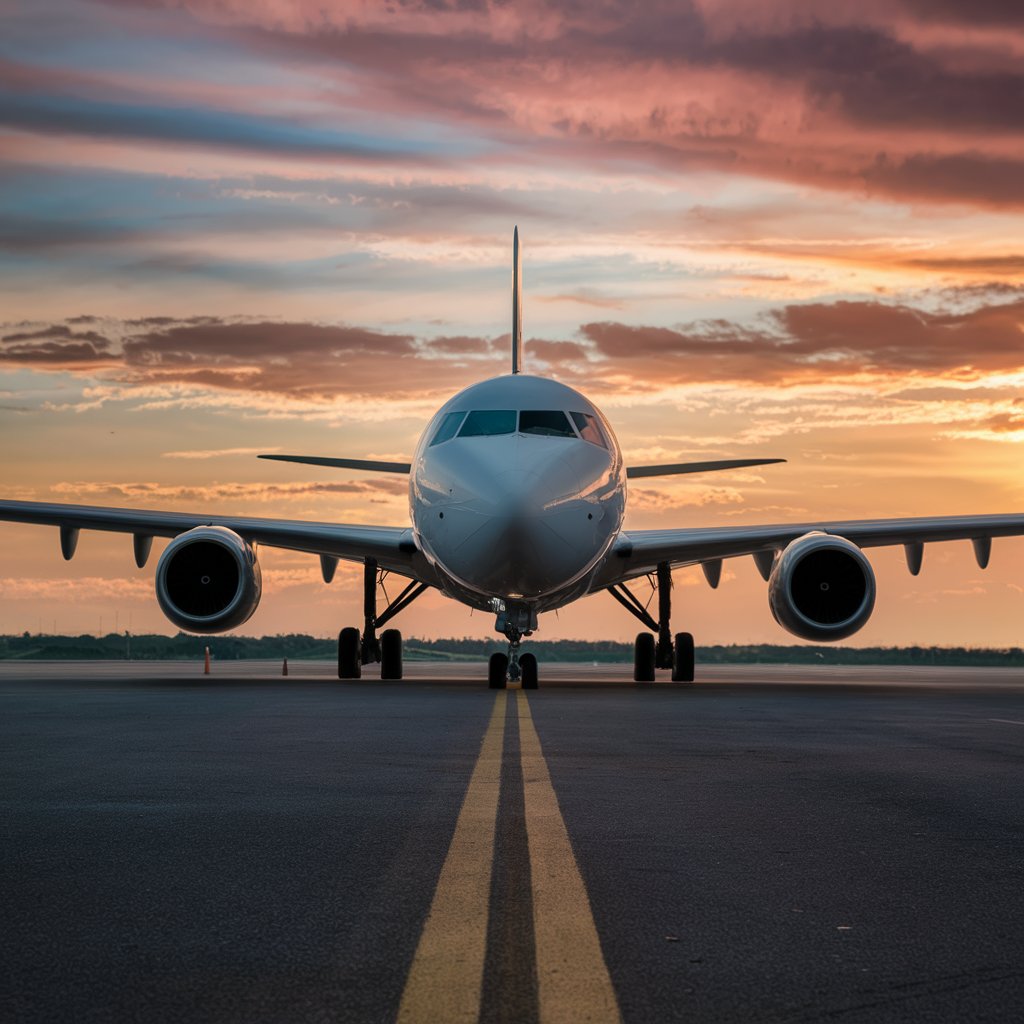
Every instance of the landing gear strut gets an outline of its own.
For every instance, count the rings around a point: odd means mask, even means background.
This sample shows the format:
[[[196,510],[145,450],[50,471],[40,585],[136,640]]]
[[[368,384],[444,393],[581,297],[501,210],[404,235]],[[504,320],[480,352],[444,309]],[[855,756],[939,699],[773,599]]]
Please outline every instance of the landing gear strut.
[[[609,593],[652,632],[637,634],[634,650],[634,681],[642,683],[654,682],[657,668],[671,670],[673,682],[692,682],[694,678],[694,641],[691,633],[678,633],[673,637],[670,624],[672,579],[670,564],[664,562],[657,564],[656,585],[658,600],[658,619],[653,618],[646,606],[622,583],[608,588]]]
[[[386,583],[389,574],[387,570],[379,570],[376,559],[366,559],[364,565],[363,587],[364,623],[362,635],[357,628],[348,627],[340,631],[338,641],[338,677],[342,679],[360,679],[362,664],[381,663],[381,679],[401,679],[403,671],[401,632],[395,629],[387,629],[378,637],[377,630],[410,604],[428,588],[426,584],[411,581],[394,600],[388,598]],[[388,602],[383,612],[377,613],[377,592],[379,586]]]
[[[510,602],[498,602],[495,629],[504,634],[508,641],[508,654],[495,653],[490,656],[488,668],[488,687],[495,689],[505,688],[508,681],[515,682],[520,681],[523,689],[537,689],[539,681],[538,663],[535,655],[528,653],[520,654],[521,639],[530,636],[537,626],[537,614],[529,605]]]

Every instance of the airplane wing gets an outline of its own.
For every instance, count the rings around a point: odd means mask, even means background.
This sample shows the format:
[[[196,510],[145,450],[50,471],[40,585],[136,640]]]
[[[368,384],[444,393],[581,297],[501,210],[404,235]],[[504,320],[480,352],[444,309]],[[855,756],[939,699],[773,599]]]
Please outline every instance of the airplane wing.
[[[336,468],[353,469],[363,471],[383,472],[403,474],[408,474],[411,470],[411,464],[407,462],[391,462],[387,461],[311,456],[263,454],[256,456],[261,459]]]
[[[219,516],[21,501],[0,501],[0,521],[57,526],[61,531],[61,546],[66,559],[72,556],[80,529],[128,533],[147,542],[152,537],[172,537],[199,526],[222,526],[232,530],[251,543],[360,562],[367,558],[375,558],[381,567],[433,586],[437,582],[432,569],[416,545],[410,528],[350,525],[228,516]]]
[[[710,528],[629,531],[620,534],[593,586],[595,590],[627,581],[654,571],[659,563],[666,562],[673,566],[703,564],[712,566],[708,578],[718,579],[712,565],[726,558],[752,554],[763,576],[767,578],[774,554],[796,539],[814,530],[841,536],[862,548],[896,545],[905,545],[908,563],[915,576],[921,565],[921,549],[926,542],[972,540],[980,567],[987,566],[992,537],[1024,536],[1024,514],[995,515],[909,518]]]
[[[626,474],[629,479],[647,477],[691,474],[727,470],[782,463],[787,461],[778,457],[768,459],[746,459],[722,460],[627,467]]]

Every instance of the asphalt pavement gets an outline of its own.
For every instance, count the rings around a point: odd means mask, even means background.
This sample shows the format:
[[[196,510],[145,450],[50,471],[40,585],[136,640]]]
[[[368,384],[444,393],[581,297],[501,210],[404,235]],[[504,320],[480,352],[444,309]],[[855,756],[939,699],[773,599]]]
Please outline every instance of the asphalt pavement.
[[[227,666],[204,678],[198,665],[20,665],[0,664],[3,836],[0,1019],[22,1022],[543,1020],[706,1021],[1021,1021],[1024,1007],[1024,678],[1012,671],[721,667],[701,671],[696,686],[633,687],[622,668],[548,668],[536,693],[487,691],[482,666],[410,667],[410,681],[339,683],[321,666]]]

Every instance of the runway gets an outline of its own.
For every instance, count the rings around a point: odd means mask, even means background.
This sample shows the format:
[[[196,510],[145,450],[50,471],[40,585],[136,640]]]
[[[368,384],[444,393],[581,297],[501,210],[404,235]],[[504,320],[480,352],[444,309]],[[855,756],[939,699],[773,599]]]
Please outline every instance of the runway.
[[[487,691],[481,665],[410,665],[408,681],[338,683],[326,662],[298,665],[217,663],[206,678],[199,663],[0,664],[4,829],[1,1017],[21,1021],[904,1021],[1019,1021],[1024,1015],[1024,679],[1017,670],[875,669],[717,666],[700,670],[696,686],[634,687],[624,667],[543,666],[540,691]]]

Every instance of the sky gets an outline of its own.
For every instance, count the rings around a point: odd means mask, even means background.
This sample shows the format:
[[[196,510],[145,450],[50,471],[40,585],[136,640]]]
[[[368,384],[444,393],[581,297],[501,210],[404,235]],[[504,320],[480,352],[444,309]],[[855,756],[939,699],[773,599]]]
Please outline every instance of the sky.
[[[611,419],[628,463],[750,457],[786,457],[787,464],[726,474],[644,480],[629,489],[627,529],[1024,511],[1024,7],[1010,0],[870,0],[826,5],[808,0],[574,0],[568,2],[245,0],[13,0],[0,17],[0,497],[407,526],[404,479],[256,461],[257,452],[408,458],[429,417],[458,387],[508,370],[512,228],[523,238],[525,367],[583,389]],[[84,533],[74,562],[65,564],[52,527],[0,527],[0,632],[172,631],[153,599],[154,565],[136,570],[128,537]],[[928,546],[920,577],[908,575],[900,548],[870,551],[880,589],[874,617],[851,644],[1019,645],[1024,635],[1024,540],[995,541],[991,567],[980,572],[967,542]],[[328,587],[311,556],[263,550],[264,601],[242,632],[330,634],[360,618],[359,568],[343,568]],[[714,593],[696,568],[675,573],[676,629],[692,629],[699,643],[795,642],[774,623],[753,562],[730,560]],[[542,618],[539,638],[632,639],[636,622],[603,593]],[[395,621],[410,636],[492,636],[494,621],[431,592]]]

